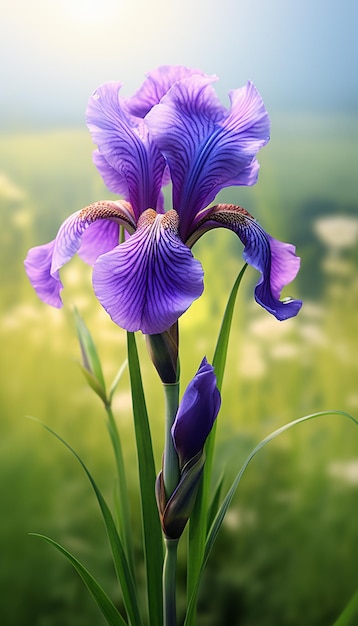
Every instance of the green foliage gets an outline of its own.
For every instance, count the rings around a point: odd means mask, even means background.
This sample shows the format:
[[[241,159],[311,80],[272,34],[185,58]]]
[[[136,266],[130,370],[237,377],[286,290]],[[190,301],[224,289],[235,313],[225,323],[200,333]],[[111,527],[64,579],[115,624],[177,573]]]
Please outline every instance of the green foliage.
[[[66,441],[46,425],[43,425],[45,429],[55,436],[61,442],[62,442],[78,461],[82,467],[93,489],[100,508],[107,533],[112,552],[114,566],[123,596],[124,602],[131,626],[141,626],[141,620],[136,592],[135,585],[122,542],[119,535],[111,512],[96,482],[80,457]],[[73,557],[69,552],[57,544],[56,547],[61,550],[71,562],[89,587],[93,596],[108,620],[109,614],[113,614],[112,608],[104,593],[101,589],[96,581],[81,564],[78,560]],[[113,626],[119,624],[118,617],[116,622],[113,622]],[[51,541],[48,537],[46,541]]]
[[[40,537],[54,547],[65,556],[67,560],[71,563],[86,585],[96,603],[99,607],[109,625],[110,626],[128,626],[121,616],[113,603],[96,580],[80,562],[67,550],[62,546],[50,538],[40,534],[30,533],[34,536]]]
[[[147,578],[147,595],[149,614],[149,622],[151,626],[157,626],[163,621],[162,596],[163,541],[155,497],[155,484],[156,476],[149,423],[142,383],[140,367],[134,333],[127,333],[128,351],[128,364],[130,375],[132,395],[133,411],[138,459],[142,513],[143,539],[145,555]]]

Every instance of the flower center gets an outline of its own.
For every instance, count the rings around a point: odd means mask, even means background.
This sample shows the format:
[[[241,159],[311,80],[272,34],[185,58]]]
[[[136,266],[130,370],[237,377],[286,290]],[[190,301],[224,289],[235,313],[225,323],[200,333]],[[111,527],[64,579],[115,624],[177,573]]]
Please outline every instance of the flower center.
[[[138,221],[137,229],[150,227],[158,231],[162,228],[173,233],[177,234],[179,226],[179,216],[177,212],[173,209],[170,210],[163,214],[159,214],[153,209],[146,209],[141,215]]]

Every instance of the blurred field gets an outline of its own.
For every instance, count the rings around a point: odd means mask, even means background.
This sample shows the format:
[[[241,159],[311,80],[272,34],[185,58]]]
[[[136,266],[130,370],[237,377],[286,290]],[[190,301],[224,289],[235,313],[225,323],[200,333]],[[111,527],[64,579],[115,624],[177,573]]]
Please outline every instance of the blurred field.
[[[103,361],[109,384],[125,357],[125,333],[113,325],[92,294],[90,270],[75,258],[63,272],[65,309],[53,310],[37,300],[25,276],[22,263],[28,248],[52,239],[65,216],[92,201],[110,197],[91,163],[91,143],[86,130],[61,130],[36,134],[4,135],[0,138],[1,374],[1,503],[1,622],[9,626],[85,626],[104,623],[81,581],[62,558],[27,533],[33,531],[47,533],[76,553],[118,599],[105,534],[92,494],[78,466],[58,442],[25,416],[32,415],[50,425],[76,449],[88,464],[111,502],[113,490],[114,467],[101,404],[88,390],[75,360],[79,359],[72,310],[76,305],[90,328]],[[252,189],[225,190],[220,198],[246,207],[273,236],[295,243],[303,262],[300,276],[285,294],[305,300],[299,317],[284,323],[277,322],[253,302],[252,293],[257,277],[253,269],[247,271],[235,313],[218,430],[217,476],[225,469],[228,483],[254,445],[279,425],[315,411],[335,408],[358,415],[358,299],[357,124],[353,117],[295,117],[287,115],[273,120],[272,140],[259,156],[262,167],[258,184]],[[250,466],[213,554],[202,588],[199,626],[328,626],[358,587],[358,431],[350,421],[332,415],[296,428],[268,447]],[[203,238],[193,250],[205,268],[206,290],[181,320],[181,363],[183,388],[193,375],[204,353],[211,360],[224,306],[234,280],[241,267],[241,244],[231,233],[215,231]],[[136,467],[128,379],[125,375],[116,395],[115,410],[123,441],[132,493],[133,528],[136,534],[140,572],[139,512],[136,491]],[[143,339],[137,336],[159,470],[163,442],[161,389],[147,355]],[[184,585],[183,567],[179,576]]]

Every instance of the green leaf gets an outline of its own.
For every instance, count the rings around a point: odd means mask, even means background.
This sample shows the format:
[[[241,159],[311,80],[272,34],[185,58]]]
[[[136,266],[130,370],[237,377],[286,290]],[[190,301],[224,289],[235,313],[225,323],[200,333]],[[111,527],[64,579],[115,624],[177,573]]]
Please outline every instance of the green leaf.
[[[224,376],[227,354],[232,321],[238,290],[245,272],[248,266],[249,265],[245,264],[237,277],[229,297],[222,322],[212,364],[215,369],[215,373],[217,380],[217,386],[221,391]]]
[[[156,476],[150,429],[142,381],[137,349],[134,333],[127,332],[128,358],[132,395],[133,412],[137,450],[143,526],[144,545],[146,561],[149,618],[151,626],[160,626],[163,622],[162,586],[163,554],[163,541],[162,534],[155,496],[155,488]]]
[[[353,596],[344,609],[339,618],[335,621],[333,626],[354,626],[354,624],[357,624],[358,616],[358,590]]]
[[[102,389],[102,393],[106,396],[105,387],[105,383],[101,365],[96,348],[91,335],[84,321],[76,309],[74,311],[76,327],[81,349],[84,369],[90,373],[97,382],[99,387]],[[90,386],[98,393],[92,385]]]
[[[330,415],[340,415],[349,418],[358,426],[358,421],[349,414],[341,411],[324,411],[305,416],[291,422],[276,430],[258,444],[248,456],[234,480],[211,526],[206,542],[204,556],[200,572],[188,604],[187,613],[184,626],[191,624],[195,616],[196,603],[201,577],[218,534],[227,511],[230,505],[243,475],[248,466],[256,454],[267,444],[275,438],[289,429],[299,424],[318,417]],[[338,626],[343,626],[347,623],[343,622]]]
[[[222,475],[215,488],[209,508],[207,518],[207,528],[211,528],[210,527],[217,513],[219,506],[224,477],[224,475]]]
[[[103,589],[89,571],[68,551],[62,546],[50,538],[44,535],[36,533],[30,533],[30,535],[42,538],[64,555],[73,566],[84,582],[106,620],[110,626],[128,626],[120,614],[112,601]]]
[[[216,426],[216,422],[207,440],[205,448],[206,454],[206,460],[201,485],[197,497],[193,512],[190,519],[189,530],[188,559],[188,575],[187,586],[188,598],[190,598],[198,579],[204,555],[211,484],[212,469],[215,441]],[[223,318],[219,334],[213,359],[213,364],[217,381],[217,386],[220,391],[222,386],[226,362],[231,326],[237,293],[248,264],[245,264],[238,275],[230,294]],[[189,623],[192,626],[195,622],[195,620]]]
[[[111,441],[115,459],[117,474],[117,485],[118,489],[115,502],[117,514],[117,523],[122,541],[124,545],[128,563],[132,573],[133,579],[135,574],[134,560],[133,536],[130,515],[130,510],[126,476],[126,470],[122,452],[122,446],[116,422],[111,407],[108,403],[106,406],[107,419],[107,426]]]
[[[123,363],[118,371],[116,376],[112,383],[110,390],[109,397],[109,404],[111,404],[113,399],[113,396],[116,390],[118,384],[128,364],[127,358]]]
[[[108,401],[106,396],[106,392],[105,391],[93,374],[81,364],[80,363],[78,364],[83,374],[92,390],[98,395],[105,405],[106,405]]]
[[[79,462],[88,478],[96,496],[103,518],[112,552],[113,560],[119,583],[122,591],[124,604],[131,624],[133,626],[141,626],[141,621],[135,587],[124,549],[111,512],[102,494],[85,464],[73,448],[61,437],[47,425],[35,420],[39,423],[65,446]]]

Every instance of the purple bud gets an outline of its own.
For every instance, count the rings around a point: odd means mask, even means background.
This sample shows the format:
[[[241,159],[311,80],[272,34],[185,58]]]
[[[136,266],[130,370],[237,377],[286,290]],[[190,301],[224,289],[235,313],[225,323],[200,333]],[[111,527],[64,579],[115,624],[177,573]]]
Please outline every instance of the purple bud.
[[[178,454],[181,469],[194,457],[203,449],[206,440],[212,428],[220,408],[221,402],[220,393],[216,386],[216,378],[213,367],[207,361],[204,357],[196,374],[186,389],[181,402],[171,431],[175,447]]]

